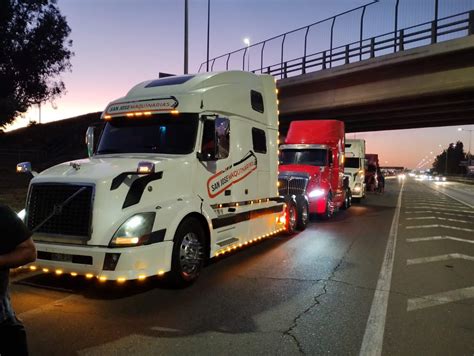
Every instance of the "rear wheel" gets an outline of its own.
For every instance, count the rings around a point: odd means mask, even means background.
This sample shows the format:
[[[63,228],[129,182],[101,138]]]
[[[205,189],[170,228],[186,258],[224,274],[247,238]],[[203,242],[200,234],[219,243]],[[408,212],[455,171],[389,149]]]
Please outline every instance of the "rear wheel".
[[[296,197],[296,199],[297,219],[296,228],[301,231],[305,229],[308,223],[309,219],[309,209],[308,202],[305,196],[301,195],[300,195]]]
[[[171,271],[169,276],[171,282],[175,287],[182,288],[188,286],[198,279],[203,266],[205,246],[204,247],[205,235],[203,229],[199,221],[193,218],[190,218],[183,221],[178,228],[175,235],[174,240]]]

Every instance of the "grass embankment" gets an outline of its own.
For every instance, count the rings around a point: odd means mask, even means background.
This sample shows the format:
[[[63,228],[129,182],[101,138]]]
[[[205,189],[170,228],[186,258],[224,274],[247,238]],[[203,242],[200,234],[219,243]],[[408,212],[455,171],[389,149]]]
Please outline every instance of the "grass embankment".
[[[45,124],[36,125],[0,134],[0,204],[6,204],[18,211],[24,208],[30,176],[26,175],[18,175],[15,171],[16,164],[19,160],[31,162],[34,170],[41,171],[58,163],[86,157],[86,149],[84,141],[85,133],[89,125],[99,122],[100,113],[92,113],[77,117]]]

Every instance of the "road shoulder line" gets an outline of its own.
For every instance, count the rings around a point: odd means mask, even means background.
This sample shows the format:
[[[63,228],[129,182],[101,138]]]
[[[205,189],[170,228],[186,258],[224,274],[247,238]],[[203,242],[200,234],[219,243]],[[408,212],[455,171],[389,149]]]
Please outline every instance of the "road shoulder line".
[[[390,291],[396,244],[398,233],[398,229],[404,183],[402,183],[395,211],[393,218],[385,253],[375,291],[365,332],[359,355],[381,355],[382,351],[386,317]]]

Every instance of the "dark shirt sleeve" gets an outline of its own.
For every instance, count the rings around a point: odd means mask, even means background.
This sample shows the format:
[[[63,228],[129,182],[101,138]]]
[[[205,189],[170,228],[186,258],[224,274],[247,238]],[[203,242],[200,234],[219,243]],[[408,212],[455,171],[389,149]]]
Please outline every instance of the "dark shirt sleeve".
[[[0,205],[0,254],[4,254],[8,253],[12,251],[20,244],[30,238],[32,234],[16,213],[6,206]]]

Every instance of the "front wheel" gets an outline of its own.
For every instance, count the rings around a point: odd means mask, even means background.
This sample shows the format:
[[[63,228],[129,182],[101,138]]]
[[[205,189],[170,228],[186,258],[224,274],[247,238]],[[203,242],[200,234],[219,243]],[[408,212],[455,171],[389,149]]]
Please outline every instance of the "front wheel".
[[[345,197],[344,202],[342,208],[343,210],[347,210],[352,204],[352,199],[351,190],[349,189],[347,189],[345,193]]]
[[[291,234],[295,233],[297,225],[297,207],[295,203],[292,199],[288,199],[286,202],[286,233]]]
[[[309,219],[309,207],[308,202],[305,196],[301,195],[300,195],[296,197],[297,219],[296,228],[301,231],[303,231],[306,227],[308,223]]]
[[[171,271],[169,276],[172,284],[179,289],[190,285],[198,279],[204,263],[204,255],[205,245],[204,247],[205,235],[203,229],[199,221],[193,218],[189,218],[182,222],[179,226],[175,234],[174,240]]]
[[[329,219],[333,216],[334,210],[332,199],[332,194],[330,193],[329,192],[326,201],[326,205],[324,213],[318,216],[324,220],[328,220]]]

